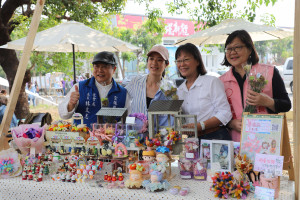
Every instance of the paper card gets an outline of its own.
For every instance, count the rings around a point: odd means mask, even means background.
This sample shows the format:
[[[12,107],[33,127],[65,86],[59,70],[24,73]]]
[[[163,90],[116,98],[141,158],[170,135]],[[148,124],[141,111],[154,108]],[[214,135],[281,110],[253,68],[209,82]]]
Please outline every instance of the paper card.
[[[186,158],[193,159],[195,158],[194,153],[186,153]]]
[[[275,191],[276,190],[267,188],[256,186],[255,187],[255,193],[254,198],[258,199],[259,200],[274,200]]]
[[[126,117],[126,124],[135,124],[135,117]]]
[[[35,151],[35,147],[30,147],[30,155],[36,155]]]
[[[271,174],[274,176],[282,176],[283,165],[283,161],[284,157],[282,156],[271,155],[263,154],[256,154],[255,158],[254,169],[256,171],[261,171],[266,173],[267,174]]]

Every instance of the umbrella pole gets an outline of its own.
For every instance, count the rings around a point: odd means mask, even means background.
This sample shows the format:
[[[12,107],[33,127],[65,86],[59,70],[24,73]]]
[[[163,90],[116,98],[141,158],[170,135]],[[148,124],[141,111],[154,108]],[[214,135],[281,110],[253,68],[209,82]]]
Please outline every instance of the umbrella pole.
[[[73,77],[74,79],[73,84],[77,83],[76,82],[76,75],[75,60],[75,46],[76,45],[72,44],[73,56],[73,69],[74,75],[73,73],[74,76]]]

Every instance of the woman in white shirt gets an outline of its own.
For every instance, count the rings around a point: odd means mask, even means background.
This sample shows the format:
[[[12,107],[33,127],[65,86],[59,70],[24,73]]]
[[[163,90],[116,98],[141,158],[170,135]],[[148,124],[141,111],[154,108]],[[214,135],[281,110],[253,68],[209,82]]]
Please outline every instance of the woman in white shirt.
[[[216,77],[206,75],[206,70],[203,63],[199,49],[194,44],[189,43],[180,46],[176,51],[175,56],[177,68],[181,76],[187,80],[178,88],[177,93],[180,100],[184,100],[182,107],[184,114],[195,115],[197,116],[197,121],[198,137],[201,139],[210,139],[231,140],[229,133],[225,127],[226,124],[230,121],[232,117],[229,104],[226,96],[222,82]],[[186,127],[194,127],[194,122],[187,120]]]

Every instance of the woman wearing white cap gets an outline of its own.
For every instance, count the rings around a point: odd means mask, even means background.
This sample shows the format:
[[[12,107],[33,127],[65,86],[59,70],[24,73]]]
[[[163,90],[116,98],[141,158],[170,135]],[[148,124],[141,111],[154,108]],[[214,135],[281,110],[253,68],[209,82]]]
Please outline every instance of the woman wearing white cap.
[[[169,65],[169,55],[168,51],[164,46],[160,45],[154,45],[151,49],[147,55],[147,67],[149,71],[149,74],[142,76],[138,76],[133,79],[126,87],[128,93],[132,100],[131,105],[131,113],[144,113],[147,117],[147,110],[149,106],[153,100],[167,100],[164,94],[160,89],[160,83],[164,75],[166,67]],[[160,126],[164,126],[168,124],[167,117],[162,116],[159,118]]]

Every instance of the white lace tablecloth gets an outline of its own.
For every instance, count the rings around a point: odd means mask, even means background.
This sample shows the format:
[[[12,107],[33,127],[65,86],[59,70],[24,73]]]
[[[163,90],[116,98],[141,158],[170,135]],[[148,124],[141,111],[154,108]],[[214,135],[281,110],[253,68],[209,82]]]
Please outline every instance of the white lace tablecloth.
[[[186,199],[191,200],[195,199],[200,200],[218,199],[214,197],[214,193],[210,191],[210,187],[212,184],[206,181],[186,180],[180,179],[177,168],[172,168],[172,171],[177,175],[170,181],[171,187],[178,185],[182,187],[189,186],[191,191],[187,196],[173,195],[167,191],[154,193],[150,193],[143,189],[136,190],[130,189],[108,189],[105,187],[93,187],[93,182],[87,183],[75,183],[52,181],[48,175],[42,182],[28,181],[23,181],[21,177],[19,177],[8,179],[0,179],[0,200],[22,200],[33,199],[46,200],[50,199],[53,200],[58,199],[87,200],[100,199],[102,200],[107,199],[122,200],[126,199],[135,200],[142,200],[146,199],[159,200],[157,199],[167,200]],[[290,200],[294,199],[294,181],[289,181],[287,176],[283,176],[281,179],[280,194],[279,199]],[[254,199],[252,194],[250,194],[247,199]],[[101,171],[100,174],[102,178],[105,171]]]

